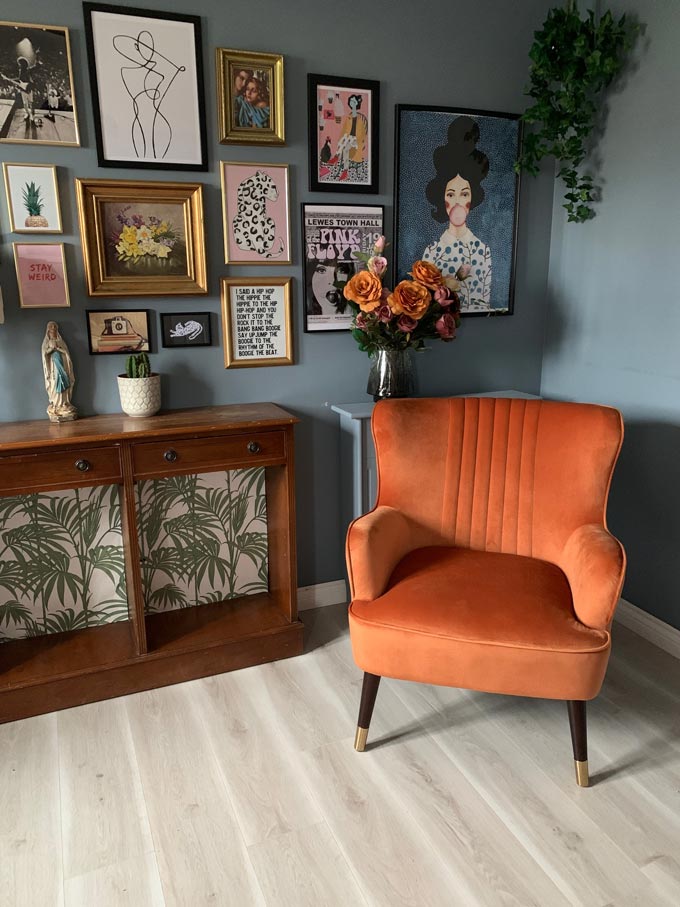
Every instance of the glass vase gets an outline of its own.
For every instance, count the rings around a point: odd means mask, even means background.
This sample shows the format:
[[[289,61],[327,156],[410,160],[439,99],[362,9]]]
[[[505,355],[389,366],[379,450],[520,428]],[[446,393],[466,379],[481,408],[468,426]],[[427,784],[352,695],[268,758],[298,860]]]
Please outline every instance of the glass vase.
[[[400,398],[412,396],[414,392],[414,371],[411,350],[407,349],[401,350],[379,349],[371,358],[371,366],[368,377],[367,392],[373,396],[374,402],[386,398]]]

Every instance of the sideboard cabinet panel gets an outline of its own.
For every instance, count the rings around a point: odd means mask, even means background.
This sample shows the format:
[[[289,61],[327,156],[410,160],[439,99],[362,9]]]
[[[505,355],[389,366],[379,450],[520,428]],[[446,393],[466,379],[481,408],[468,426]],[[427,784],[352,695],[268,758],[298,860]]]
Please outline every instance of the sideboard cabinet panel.
[[[0,587],[8,588],[2,577],[16,583],[0,601],[0,637],[12,636],[0,646],[0,722],[300,654],[303,628],[297,617],[293,429],[297,418],[274,404],[252,404],[171,411],[144,420],[119,415],[95,417],[57,426],[44,421],[0,425],[0,540],[6,548],[0,556]],[[50,577],[46,566],[33,592],[28,587],[32,569],[27,553],[41,557],[57,574]],[[97,581],[103,576],[109,580],[103,600]],[[42,536],[42,550],[28,548]]]

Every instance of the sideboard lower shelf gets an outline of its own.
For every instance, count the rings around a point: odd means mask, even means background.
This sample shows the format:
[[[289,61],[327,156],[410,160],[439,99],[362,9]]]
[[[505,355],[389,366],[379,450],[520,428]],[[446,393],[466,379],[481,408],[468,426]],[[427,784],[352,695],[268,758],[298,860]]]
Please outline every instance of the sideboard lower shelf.
[[[6,642],[0,646],[0,722],[15,719],[301,654],[303,626],[297,617],[294,490],[293,483],[293,427],[298,419],[271,403],[175,411],[139,421],[120,416],[95,417],[60,426],[43,423],[17,423],[0,427],[0,496],[83,486],[86,479],[75,465],[88,452],[93,464],[105,463],[101,482],[119,482],[122,488],[123,536],[130,620],[83,629]],[[223,470],[258,465],[265,466],[268,538],[269,591],[179,610],[147,614],[144,607],[134,492],[136,478],[135,463],[140,463],[141,477]],[[43,459],[47,451],[54,460],[55,470],[46,470]],[[177,458],[164,462],[162,453],[171,448]],[[99,448],[106,450],[105,462],[96,455]],[[17,485],[23,462],[24,483]],[[97,475],[88,478],[96,485]],[[39,459],[38,469],[30,468]]]

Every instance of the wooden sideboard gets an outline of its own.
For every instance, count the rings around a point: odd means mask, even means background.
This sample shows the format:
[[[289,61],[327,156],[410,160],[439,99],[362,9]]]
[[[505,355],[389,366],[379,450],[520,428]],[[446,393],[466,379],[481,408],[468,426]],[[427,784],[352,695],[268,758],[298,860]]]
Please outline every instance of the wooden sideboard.
[[[121,488],[122,531],[129,620],[94,627],[10,641],[0,644],[0,722],[8,721],[286,657],[302,653],[302,623],[297,619],[293,428],[298,419],[277,406],[265,403],[170,411],[144,420],[119,415],[98,416],[58,425],[45,421],[0,424],[0,497],[115,484]],[[265,466],[269,591],[184,609],[151,614],[146,613],[143,594],[135,484],[138,480]]]

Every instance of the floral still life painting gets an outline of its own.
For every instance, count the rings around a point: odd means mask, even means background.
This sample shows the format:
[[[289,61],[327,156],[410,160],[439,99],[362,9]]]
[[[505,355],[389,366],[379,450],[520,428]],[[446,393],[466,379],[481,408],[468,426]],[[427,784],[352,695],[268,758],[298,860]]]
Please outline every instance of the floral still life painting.
[[[123,274],[138,270],[146,274],[157,274],[161,276],[186,273],[187,264],[186,247],[183,231],[182,210],[170,205],[127,205],[121,209],[109,208],[105,213],[107,227],[113,223],[108,246],[110,275]]]

